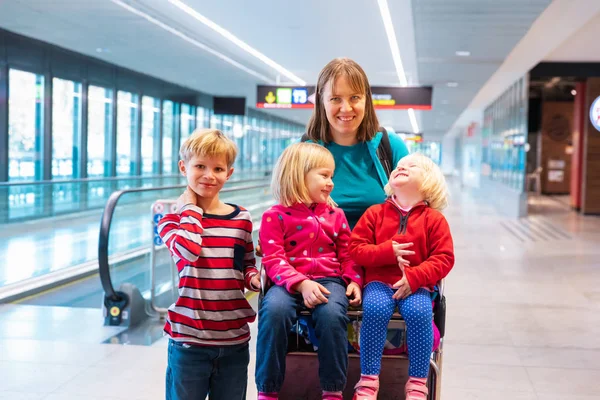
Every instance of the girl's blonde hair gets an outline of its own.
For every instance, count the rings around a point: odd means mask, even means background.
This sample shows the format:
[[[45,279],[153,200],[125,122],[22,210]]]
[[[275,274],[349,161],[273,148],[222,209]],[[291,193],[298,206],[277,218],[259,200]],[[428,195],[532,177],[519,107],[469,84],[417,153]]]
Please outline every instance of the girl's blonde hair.
[[[237,146],[233,141],[220,131],[215,129],[197,129],[181,145],[179,154],[181,159],[187,164],[193,156],[211,157],[219,157],[224,156],[229,169],[234,164],[237,154]]]
[[[441,210],[447,206],[448,202],[448,190],[444,175],[438,165],[433,162],[429,157],[419,153],[413,153],[401,159],[404,163],[408,159],[412,160],[423,172],[423,180],[419,190],[424,199],[432,209]],[[389,196],[393,195],[393,191],[389,183],[384,188],[387,195]],[[399,160],[398,165],[401,164]]]
[[[285,206],[290,206],[299,202],[306,203],[312,203],[306,183],[306,176],[311,169],[318,168],[322,168],[331,165],[335,166],[333,155],[323,146],[313,143],[307,143],[305,142],[292,144],[285,149],[279,158],[273,171],[271,187],[274,198],[281,204]],[[337,204],[329,196],[327,204],[333,207]]]
[[[326,115],[323,96],[326,89],[327,85],[334,85],[340,76],[345,76],[349,82],[351,87],[356,93],[360,93],[364,95],[366,100],[363,119],[358,129],[357,138],[358,142],[366,142],[371,140],[379,130],[379,123],[375,110],[372,97],[372,91],[366,74],[359,64],[348,58],[336,58],[329,62],[320,72],[317,80],[314,110],[307,127],[307,135],[313,142],[322,141],[329,144],[333,139],[331,132],[330,125]]]

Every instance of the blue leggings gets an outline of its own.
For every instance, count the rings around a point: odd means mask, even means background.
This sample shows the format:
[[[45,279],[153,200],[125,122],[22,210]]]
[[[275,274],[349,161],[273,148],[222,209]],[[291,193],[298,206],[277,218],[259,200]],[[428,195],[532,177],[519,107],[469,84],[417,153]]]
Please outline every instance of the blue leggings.
[[[361,373],[367,375],[379,375],[381,367],[381,359],[387,334],[387,327],[396,306],[405,320],[407,328],[407,344],[409,360],[409,376],[423,378],[428,377],[429,364],[433,343],[432,312],[431,293],[424,289],[420,289],[403,300],[394,300],[392,296],[396,290],[381,282],[371,282],[365,287],[363,295],[363,319],[360,332],[361,366]]]

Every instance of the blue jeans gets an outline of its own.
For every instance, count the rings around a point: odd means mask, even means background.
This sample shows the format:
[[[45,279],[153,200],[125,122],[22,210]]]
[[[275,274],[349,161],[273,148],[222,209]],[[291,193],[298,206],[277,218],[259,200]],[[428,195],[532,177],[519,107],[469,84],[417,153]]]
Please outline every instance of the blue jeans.
[[[288,342],[288,337],[293,326],[297,322],[297,312],[304,308],[302,295],[298,294],[292,295],[284,287],[274,286],[269,289],[261,303],[258,316],[258,331],[256,371],[255,375],[258,392],[279,392],[285,378],[286,357]],[[348,364],[347,333],[347,325],[349,321],[347,316],[348,300],[346,296],[346,286],[340,278],[324,278],[315,280],[331,292],[328,298],[328,303],[321,304],[315,307],[312,312],[312,318],[315,325],[315,333],[319,341],[318,358],[321,389],[327,391],[342,391],[346,383],[346,376]]]
[[[397,305],[406,323],[406,337],[409,361],[409,376],[423,378],[428,376],[430,359],[433,343],[432,312],[431,293],[422,288],[404,299],[394,300],[392,296],[396,290],[381,282],[374,281],[368,284],[363,290],[363,317],[360,334],[361,364],[361,373],[368,375],[379,375],[381,366],[381,360],[386,339],[388,324]]]
[[[166,400],[204,400],[208,394],[210,400],[246,400],[247,381],[249,358],[249,343],[231,346],[196,346],[186,347],[170,339],[168,349],[168,363],[166,375]]]

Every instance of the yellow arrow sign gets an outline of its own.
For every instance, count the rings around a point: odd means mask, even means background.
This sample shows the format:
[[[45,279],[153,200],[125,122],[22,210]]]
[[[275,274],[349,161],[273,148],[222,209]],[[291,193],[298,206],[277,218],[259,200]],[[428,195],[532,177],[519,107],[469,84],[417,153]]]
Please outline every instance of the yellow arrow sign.
[[[269,91],[267,96],[265,98],[266,102],[270,104],[274,103],[276,99],[272,91]]]

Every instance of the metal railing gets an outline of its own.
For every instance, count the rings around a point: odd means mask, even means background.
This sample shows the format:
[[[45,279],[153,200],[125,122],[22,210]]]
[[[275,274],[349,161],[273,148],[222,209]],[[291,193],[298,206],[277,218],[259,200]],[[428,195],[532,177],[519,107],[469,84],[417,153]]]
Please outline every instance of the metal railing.
[[[14,223],[85,212],[102,210],[111,193],[121,190],[142,187],[161,187],[181,184],[185,183],[185,177],[179,174],[174,175],[128,176],[58,180],[4,182],[0,182],[0,204],[4,205],[0,210],[0,223]],[[263,178],[271,172],[267,170],[249,170],[236,173],[250,179]]]
[[[139,188],[123,190],[115,192],[110,196],[106,204],[101,220],[98,245],[98,254],[99,272],[102,286],[106,297],[113,301],[119,301],[121,296],[115,289],[112,282],[109,259],[109,240],[112,221],[118,204],[123,195],[130,193],[149,192],[162,191],[174,189],[184,189],[187,185],[176,185],[172,186],[151,188]],[[230,181],[229,184],[239,182],[244,182],[244,185],[229,187],[224,189],[219,193],[224,193],[263,188],[267,187],[269,182],[264,176],[262,179],[246,179],[238,181]]]

